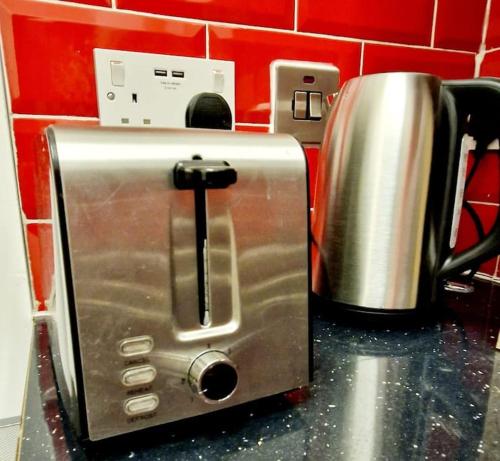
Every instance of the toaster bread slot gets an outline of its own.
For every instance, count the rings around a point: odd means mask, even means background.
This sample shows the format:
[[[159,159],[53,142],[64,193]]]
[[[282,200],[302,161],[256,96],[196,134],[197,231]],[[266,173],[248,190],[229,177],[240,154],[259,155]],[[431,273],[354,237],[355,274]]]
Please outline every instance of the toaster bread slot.
[[[209,277],[207,225],[206,189],[223,189],[236,182],[238,173],[225,161],[204,161],[201,156],[197,155],[190,161],[183,161],[176,164],[174,170],[174,185],[181,190],[194,190],[194,196],[196,223],[197,274],[198,286],[198,300],[200,324],[209,327],[211,320]]]

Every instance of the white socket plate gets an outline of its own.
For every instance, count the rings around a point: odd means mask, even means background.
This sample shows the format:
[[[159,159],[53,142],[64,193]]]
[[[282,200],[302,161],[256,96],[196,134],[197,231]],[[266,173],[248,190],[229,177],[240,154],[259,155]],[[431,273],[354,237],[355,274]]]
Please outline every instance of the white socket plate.
[[[304,144],[320,144],[322,139],[328,113],[327,96],[338,92],[339,70],[333,64],[287,60],[277,60],[272,62],[271,67],[271,125],[270,132],[291,134]],[[293,116],[292,103],[295,91],[319,92],[323,95],[321,109],[322,116],[321,120],[296,120]],[[304,76],[314,77],[314,83],[304,83]]]
[[[214,92],[220,94],[228,103],[232,113],[234,130],[235,107],[234,62],[183,57],[102,49],[94,49],[94,61],[100,124],[104,126],[166,127],[181,128],[185,127],[185,119],[186,109],[193,96],[205,92]],[[167,70],[167,77],[155,76],[155,69]],[[185,73],[183,78],[172,76],[173,71]],[[111,67],[119,70],[112,80]]]

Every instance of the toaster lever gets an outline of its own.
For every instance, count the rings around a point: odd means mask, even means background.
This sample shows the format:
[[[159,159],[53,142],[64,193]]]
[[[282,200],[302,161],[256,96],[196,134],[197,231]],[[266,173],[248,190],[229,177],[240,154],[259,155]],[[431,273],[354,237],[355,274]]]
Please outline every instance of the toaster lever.
[[[193,161],[181,161],[176,164],[174,168],[174,183],[177,189],[185,190],[188,189],[219,189],[226,188],[237,181],[237,172],[228,162],[223,161],[191,160]]]

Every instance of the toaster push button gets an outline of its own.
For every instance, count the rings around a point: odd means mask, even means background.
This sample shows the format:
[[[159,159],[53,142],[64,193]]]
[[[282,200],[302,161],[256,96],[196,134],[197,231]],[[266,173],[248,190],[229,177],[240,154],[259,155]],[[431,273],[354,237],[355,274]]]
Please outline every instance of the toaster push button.
[[[119,347],[120,354],[127,357],[137,355],[150,353],[153,348],[154,343],[152,336],[139,336],[125,339],[120,342]]]
[[[159,397],[155,394],[148,394],[138,397],[130,398],[124,402],[124,410],[126,414],[130,416],[153,411],[158,407],[159,403]]]
[[[155,379],[156,375],[156,369],[150,365],[135,367],[123,371],[122,376],[122,383],[126,386],[130,386],[141,385],[151,383]]]

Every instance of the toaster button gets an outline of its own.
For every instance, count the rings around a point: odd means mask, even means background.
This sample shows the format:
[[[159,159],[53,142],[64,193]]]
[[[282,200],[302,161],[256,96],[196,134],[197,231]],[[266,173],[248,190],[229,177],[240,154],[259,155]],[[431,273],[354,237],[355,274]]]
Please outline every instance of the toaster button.
[[[154,411],[158,407],[159,403],[159,397],[155,394],[148,394],[142,396],[129,399],[124,402],[124,410],[126,414],[131,415],[135,415],[148,412]]]
[[[138,337],[128,338],[121,341],[119,347],[120,354],[123,356],[131,356],[150,353],[153,348],[154,343],[152,336],[140,336]]]
[[[147,366],[142,366],[128,369],[123,371],[122,376],[122,383],[126,386],[130,386],[141,385],[151,383],[155,379],[156,375],[156,369],[150,365],[145,365]]]

